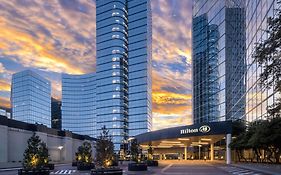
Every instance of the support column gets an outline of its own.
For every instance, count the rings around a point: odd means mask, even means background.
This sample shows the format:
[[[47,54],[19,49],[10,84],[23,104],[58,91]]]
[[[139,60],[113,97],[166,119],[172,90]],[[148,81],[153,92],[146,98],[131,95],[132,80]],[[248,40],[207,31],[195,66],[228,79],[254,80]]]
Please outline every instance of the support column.
[[[211,143],[210,148],[210,156],[212,162],[214,159],[214,143]]]
[[[230,149],[229,145],[231,142],[231,134],[227,134],[226,137],[226,164],[231,164],[231,147]]]
[[[199,157],[199,161],[201,158],[201,145],[197,146],[199,147],[199,155],[198,153]]]
[[[184,160],[187,160],[187,146],[185,146],[184,149]]]

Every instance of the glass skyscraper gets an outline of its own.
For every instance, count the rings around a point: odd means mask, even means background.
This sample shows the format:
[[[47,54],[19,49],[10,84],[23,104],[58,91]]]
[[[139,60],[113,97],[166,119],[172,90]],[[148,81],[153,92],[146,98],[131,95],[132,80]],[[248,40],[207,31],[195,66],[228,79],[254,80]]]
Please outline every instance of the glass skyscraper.
[[[96,105],[95,107],[96,101],[96,78],[94,73],[89,73],[91,74],[77,75],[62,74],[62,104],[61,108],[62,112],[62,128],[82,135],[88,135],[92,137],[96,137]]]
[[[96,41],[97,51],[96,71],[97,79],[97,122],[98,130],[99,132],[104,125],[113,137],[113,141],[115,144],[115,149],[118,150],[118,145],[120,145],[124,139],[128,139],[128,100],[129,102],[128,95],[128,17],[127,4],[126,0],[96,0],[96,33],[97,37]]]
[[[36,123],[46,125],[47,127],[51,127],[51,86],[50,82],[29,69],[24,71],[13,74],[12,79],[11,99],[12,107],[12,115],[13,119],[29,123]]]
[[[96,66],[97,100],[96,106],[97,114],[97,122],[98,132],[104,125],[109,130],[115,144],[115,149],[119,150],[119,145],[131,135],[149,131],[151,127],[151,21],[150,2],[146,0],[97,0],[96,3],[96,30],[97,38],[96,42],[97,50],[97,62]]]
[[[256,44],[264,40],[269,36],[266,31],[268,27],[267,21],[268,17],[274,17],[279,10],[281,10],[281,3],[277,4],[277,0],[254,0],[256,1],[247,0],[246,3],[246,47],[247,53],[246,57],[247,69],[247,74],[245,74],[243,78],[245,79],[247,87],[245,96],[247,101],[245,119],[248,121],[252,121],[258,119],[265,119],[267,112],[267,107],[272,105],[274,101],[278,98],[280,98],[280,94],[272,89],[261,88],[258,83],[259,83],[259,76],[262,71],[262,67],[258,66],[254,60],[253,55],[255,50]]]
[[[151,102],[152,90],[151,81],[152,75],[151,71],[152,47],[152,24],[151,15],[150,0],[128,0],[128,38],[129,46],[128,44],[129,52],[128,51],[129,58],[128,62],[129,64],[129,135],[133,136],[150,131],[152,126],[152,100]]]
[[[259,76],[262,71],[262,67],[258,66],[254,59],[253,55],[255,51],[256,44],[262,41],[268,37],[266,31],[268,27],[267,21],[268,17],[274,17],[277,11],[281,9],[281,5],[277,4],[277,0],[221,0],[211,1],[195,0],[193,4],[193,114],[195,123],[220,120],[231,120],[240,119],[248,121],[253,121],[259,119],[265,119],[267,114],[267,108],[272,105],[275,100],[281,96],[272,89],[262,89],[259,85]],[[210,57],[208,44],[211,37],[210,30],[206,29],[214,24],[218,26],[218,32],[219,36],[217,48],[218,53],[214,52],[213,61],[217,62],[216,70],[219,78],[214,78],[218,81],[212,81],[213,76],[207,71],[213,70],[213,64],[209,63]],[[219,115],[212,113],[218,111]]]
[[[196,0],[193,4],[193,20],[192,25],[193,53],[192,57],[193,69],[193,117],[194,123],[229,120],[233,119],[242,118],[245,114],[246,99],[244,95],[245,94],[246,86],[243,76],[246,72],[246,64],[245,60],[246,56],[246,26],[245,19],[246,17],[244,0],[220,0],[210,1]]]

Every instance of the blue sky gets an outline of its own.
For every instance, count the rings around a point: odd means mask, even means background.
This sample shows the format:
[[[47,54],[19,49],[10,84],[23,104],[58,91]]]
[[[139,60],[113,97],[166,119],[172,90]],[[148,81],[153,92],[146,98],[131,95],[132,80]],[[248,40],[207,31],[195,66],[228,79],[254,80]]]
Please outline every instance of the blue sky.
[[[26,69],[32,69],[52,82],[52,95],[57,98],[61,98],[61,73],[78,74],[88,73],[95,71],[95,35],[95,1],[91,0],[47,0],[43,1],[37,0],[0,0],[0,106],[9,106],[11,75],[16,72]],[[153,28],[153,130],[157,129],[187,124],[191,122],[191,44],[192,0],[151,0]]]

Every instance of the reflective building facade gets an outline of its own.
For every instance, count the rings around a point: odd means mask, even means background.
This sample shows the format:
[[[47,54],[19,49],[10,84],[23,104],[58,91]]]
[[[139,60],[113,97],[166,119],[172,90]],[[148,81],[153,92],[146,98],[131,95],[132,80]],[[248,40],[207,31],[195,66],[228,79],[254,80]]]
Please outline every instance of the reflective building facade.
[[[118,150],[118,146],[122,143],[123,140],[128,138],[128,88],[128,19],[127,4],[126,0],[96,0],[96,31],[97,37],[96,41],[97,51],[96,71],[97,79],[97,120],[98,132],[100,132],[102,127],[105,126],[113,137],[113,141],[115,144],[115,149]]]
[[[246,97],[245,99],[246,84],[243,76],[246,72],[246,52],[245,48],[246,44],[246,26],[245,19],[246,17],[244,0],[219,0],[211,1],[195,0],[193,4],[193,21],[192,25],[193,53],[192,59],[193,67],[193,117],[194,123],[229,120],[234,119],[241,118],[245,115]]]
[[[96,105],[97,115],[97,130],[99,133],[104,125],[109,130],[115,144],[115,149],[118,150],[121,143],[131,135],[149,131],[151,127],[151,37],[151,27],[150,2],[145,0],[96,0],[96,13],[97,55],[96,78],[97,87],[96,90],[97,107]]]
[[[51,85],[49,81],[40,76],[34,72],[30,70],[27,70],[13,74],[12,79],[11,99],[12,107],[12,115],[13,119],[29,123],[36,123],[46,125],[47,127],[51,127]]]
[[[128,44],[129,52],[128,51],[129,59],[128,61],[129,65],[129,135],[133,136],[150,131],[152,126],[152,105],[151,96],[152,90],[151,81],[152,75],[151,71],[152,47],[152,24],[151,15],[150,0],[128,0],[128,38],[129,46]]]
[[[76,75],[62,74],[62,104],[61,108],[62,112],[62,128],[82,135],[88,135],[92,137],[96,137],[96,95],[96,78],[94,73],[90,73],[92,74]]]
[[[58,100],[54,98],[51,98],[51,127],[54,129],[62,130],[62,126],[61,121],[62,123],[61,116],[61,101]]]
[[[277,0],[247,0],[243,1],[235,0],[224,0],[210,1],[195,0],[193,4],[193,81],[194,79],[193,93],[194,97],[193,102],[194,108],[193,110],[195,123],[209,120],[242,119],[250,122],[259,119],[266,119],[267,108],[272,105],[277,98],[281,95],[272,89],[262,89],[259,85],[259,74],[263,71],[262,67],[258,66],[255,61],[253,55],[255,50],[256,44],[261,42],[269,36],[266,32],[268,28],[267,19],[275,16],[277,11],[281,9],[281,4],[277,4]],[[207,92],[208,89],[213,90],[203,83],[208,75],[200,74],[200,69],[206,69],[205,61],[201,61],[200,58],[207,58],[207,41],[203,38],[208,38],[208,32],[203,26],[208,26],[215,23],[218,27],[219,31],[218,50],[218,63],[219,65],[217,69],[219,74],[218,85],[215,89],[220,89],[218,94],[219,98],[211,101],[207,98],[202,97],[211,97]],[[213,119],[216,115],[212,116],[212,112],[208,113],[206,106],[212,106],[214,103],[218,108],[220,115]],[[237,56],[236,59],[228,59],[236,57],[231,57],[232,53]],[[236,32],[241,30],[241,36]],[[245,37],[242,33],[242,30],[245,30]],[[202,33],[198,32],[202,27]],[[203,65],[199,66],[200,62]],[[240,11],[244,9],[244,12]]]
[[[254,61],[253,56],[255,50],[256,44],[264,40],[268,37],[266,30],[268,29],[267,18],[275,16],[277,11],[281,9],[281,3],[277,4],[277,0],[257,0],[253,1],[247,0],[246,3],[246,44],[247,54],[246,58],[247,64],[247,74],[244,75],[247,87],[245,96],[247,101],[246,111],[245,118],[248,121],[265,118],[266,114],[267,107],[272,105],[274,101],[278,98],[280,98],[280,94],[272,89],[263,89],[258,85],[259,81],[259,76],[262,71],[262,67],[258,66]]]

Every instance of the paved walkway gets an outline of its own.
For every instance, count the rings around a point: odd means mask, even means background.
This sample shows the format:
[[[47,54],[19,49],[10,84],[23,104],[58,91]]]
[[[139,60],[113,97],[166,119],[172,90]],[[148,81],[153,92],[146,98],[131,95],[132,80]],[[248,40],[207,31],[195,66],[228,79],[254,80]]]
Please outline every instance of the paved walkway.
[[[223,162],[219,161],[219,162],[204,161],[192,160],[186,161],[169,160],[165,161],[159,161],[159,167],[149,167],[148,171],[142,172],[132,172],[127,170],[127,164],[119,166],[124,170],[124,175],[281,175],[281,170],[280,172],[281,165],[276,165],[254,164],[239,164],[227,165]],[[51,171],[51,175],[63,175],[67,174],[74,175],[90,175],[90,171],[83,172],[77,171],[76,167],[72,167],[71,164],[63,164],[55,166],[55,170]],[[0,175],[17,175],[17,170],[13,169],[6,171],[0,168]]]
[[[237,167],[249,169],[262,172],[274,175],[281,175],[281,164],[269,164],[253,163],[237,163],[232,165]]]

